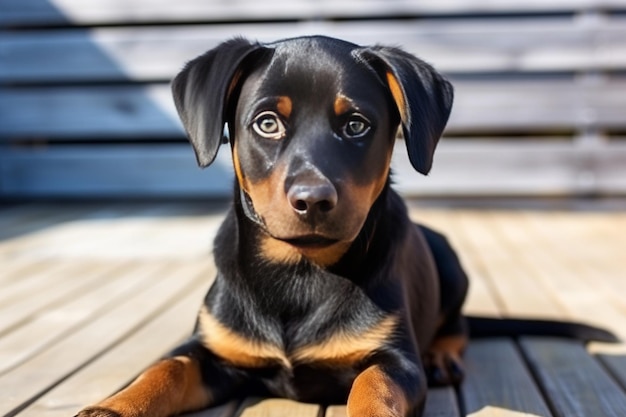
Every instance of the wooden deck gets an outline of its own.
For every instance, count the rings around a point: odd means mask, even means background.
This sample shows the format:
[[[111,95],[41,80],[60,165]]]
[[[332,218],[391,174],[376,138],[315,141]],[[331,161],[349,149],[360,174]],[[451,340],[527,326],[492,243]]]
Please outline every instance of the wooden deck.
[[[211,238],[223,214],[224,205],[190,203],[127,204],[90,204],[72,205],[34,204],[0,208],[0,416],[39,417],[70,417],[83,406],[118,390],[141,370],[189,334],[199,303],[215,271],[209,255]],[[413,206],[414,217],[445,231],[459,250],[473,281],[467,311],[475,314],[578,319],[610,328],[626,340],[626,211],[610,207],[599,210],[561,209],[458,208],[423,205]],[[473,340],[467,353],[468,378],[460,389],[431,390],[427,413],[428,417],[479,416],[626,416],[626,345],[583,345],[575,341],[541,338]],[[193,415],[219,417],[242,413],[246,417],[343,417],[346,409],[274,400],[250,400],[243,405],[234,403]]]

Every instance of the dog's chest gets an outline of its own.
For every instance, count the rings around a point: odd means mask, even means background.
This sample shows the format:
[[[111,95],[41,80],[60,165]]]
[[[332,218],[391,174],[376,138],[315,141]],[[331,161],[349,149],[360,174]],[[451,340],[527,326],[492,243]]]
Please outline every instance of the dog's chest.
[[[393,315],[384,316],[367,325],[361,323],[334,329],[327,323],[317,326],[305,322],[299,323],[304,330],[292,332],[296,337],[283,343],[275,343],[268,340],[254,339],[226,327],[204,309],[200,316],[200,330],[204,345],[217,355],[233,366],[246,370],[249,375],[261,382],[271,394],[303,401],[345,401],[348,390],[366,358],[383,349],[391,340],[397,325],[397,316]],[[316,330],[322,336],[316,338]],[[304,328],[311,333],[306,336]],[[330,331],[321,329],[331,327]]]
[[[336,282],[329,278],[325,283],[317,277],[316,281],[309,276],[310,282],[301,286],[278,286],[268,289],[255,289],[255,295],[262,295],[262,301],[244,303],[234,297],[228,301],[228,315],[209,304],[201,310],[199,318],[199,332],[206,347],[233,365],[248,368],[260,368],[277,365],[290,370],[302,365],[318,365],[334,367],[352,367],[390,342],[398,323],[398,316],[383,311],[357,286],[345,280]]]
[[[289,329],[272,329],[271,333],[275,335],[281,332],[282,340],[278,341],[276,337],[258,338],[232,328],[221,322],[204,307],[199,315],[199,332],[206,347],[225,360],[236,366],[248,368],[260,368],[278,365],[286,369],[293,369],[301,365],[320,365],[334,367],[352,367],[388,343],[397,325],[397,315],[379,315],[375,318],[371,316],[358,323],[359,314],[354,314],[350,323],[344,317],[340,326],[336,316],[317,322],[315,315],[289,324]],[[278,327],[278,325],[264,323],[269,327]]]
[[[398,334],[399,316],[383,310],[365,290],[352,281],[329,272],[310,268],[274,269],[269,271],[259,268],[248,272],[246,281],[237,281],[237,287],[232,276],[220,275],[211,289],[198,319],[198,333],[204,345],[228,364],[240,369],[267,388],[271,394],[302,400],[337,398],[341,401],[367,358],[389,346]]]

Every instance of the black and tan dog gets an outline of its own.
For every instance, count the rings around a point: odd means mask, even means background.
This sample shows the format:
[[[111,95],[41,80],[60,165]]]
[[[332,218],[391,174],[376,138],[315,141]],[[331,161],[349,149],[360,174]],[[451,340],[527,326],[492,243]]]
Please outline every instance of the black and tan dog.
[[[240,39],[229,41],[190,62],[172,83],[175,103],[202,167],[211,164],[225,135],[229,137],[236,177],[234,203],[216,237],[214,251],[218,274],[199,313],[196,330],[190,341],[143,373],[134,383],[112,397],[80,412],[79,417],[164,417],[212,405],[240,396],[277,396],[326,404],[346,402],[349,417],[401,417],[423,408],[428,381],[434,384],[458,383],[464,376],[460,357],[467,341],[466,325],[460,311],[469,284],[453,250],[442,235],[410,221],[403,201],[390,187],[390,159],[400,125],[413,167],[425,175],[431,168],[434,150],[449,116],[453,99],[452,86],[428,64],[399,49],[384,47],[364,47],[325,37],[304,37],[263,45]]]

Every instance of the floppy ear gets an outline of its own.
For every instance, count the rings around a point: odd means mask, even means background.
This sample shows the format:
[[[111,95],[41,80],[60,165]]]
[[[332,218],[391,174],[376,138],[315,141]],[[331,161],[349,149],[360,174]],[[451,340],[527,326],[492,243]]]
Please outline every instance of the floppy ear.
[[[356,50],[357,58],[363,60],[375,70],[384,84],[388,87],[400,113],[404,137],[411,163],[418,172],[426,174],[430,171],[436,146],[448,120],[453,102],[453,86],[428,64],[401,49],[389,47],[376,46]]]
[[[256,51],[265,50],[260,44],[250,42],[242,38],[237,38],[225,42],[211,50],[189,62],[174,79],[171,86],[175,104],[180,118],[195,152],[198,165],[205,167],[212,163],[216,156],[221,143],[228,110],[228,101],[232,93],[242,79],[241,68],[243,61]]]

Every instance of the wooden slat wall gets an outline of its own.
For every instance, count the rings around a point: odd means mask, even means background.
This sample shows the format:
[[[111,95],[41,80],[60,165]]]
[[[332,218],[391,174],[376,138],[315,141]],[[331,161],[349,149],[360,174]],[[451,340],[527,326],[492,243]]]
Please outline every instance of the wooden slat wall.
[[[427,60],[449,76],[456,86],[455,106],[431,176],[423,179],[408,166],[403,145],[399,142],[394,163],[398,189],[407,194],[436,195],[626,195],[626,1],[590,0],[467,2],[460,0],[406,2],[376,0],[358,1],[198,1],[99,0],[86,3],[78,0],[5,0],[0,3],[0,197],[65,196],[212,196],[229,194],[232,175],[227,154],[205,172],[198,170],[172,105],[168,83],[184,62],[225,39],[239,34],[263,41],[304,34],[322,34],[344,38],[361,44],[384,43],[399,45]]]
[[[80,0],[3,0],[0,21],[6,25],[25,24],[53,24],[62,25],[71,22],[85,25],[97,23],[135,23],[140,22],[193,20],[222,21],[299,19],[304,18],[360,18],[405,15],[493,14],[512,13],[569,13],[573,11],[622,10],[626,7],[622,0],[555,0],[548,2],[541,0],[507,0],[496,2],[469,2],[465,0],[424,0],[419,2],[375,0],[345,0],[340,2],[332,0],[294,0],[287,2],[258,2],[254,0],[240,0],[228,3],[217,0],[180,0],[174,3],[161,0],[132,0],[121,3],[115,0],[91,0],[88,4]]]

